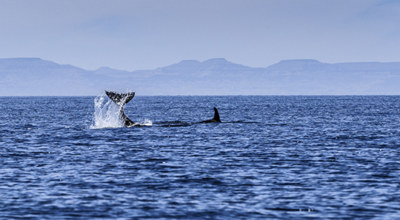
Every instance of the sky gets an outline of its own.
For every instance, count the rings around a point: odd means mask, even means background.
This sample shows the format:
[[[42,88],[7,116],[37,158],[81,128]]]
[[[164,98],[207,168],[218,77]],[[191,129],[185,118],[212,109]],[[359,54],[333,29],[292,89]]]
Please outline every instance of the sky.
[[[376,61],[383,62],[400,61],[400,1],[394,0],[56,0],[0,0],[0,58],[29,57],[37,57],[63,64],[69,64],[90,70],[105,66],[123,70],[153,69],[189,59],[202,61],[212,58],[225,58],[232,62],[254,67],[265,67],[285,59],[316,59],[322,62],[334,63],[341,62]]]

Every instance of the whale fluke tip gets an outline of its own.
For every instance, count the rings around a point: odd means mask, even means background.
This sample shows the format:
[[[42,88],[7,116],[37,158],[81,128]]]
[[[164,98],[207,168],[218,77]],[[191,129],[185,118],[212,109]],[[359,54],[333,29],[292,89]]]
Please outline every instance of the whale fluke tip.
[[[118,93],[110,91],[105,91],[106,95],[113,101],[117,104],[121,106],[125,105],[127,103],[135,96],[135,92],[123,93]]]

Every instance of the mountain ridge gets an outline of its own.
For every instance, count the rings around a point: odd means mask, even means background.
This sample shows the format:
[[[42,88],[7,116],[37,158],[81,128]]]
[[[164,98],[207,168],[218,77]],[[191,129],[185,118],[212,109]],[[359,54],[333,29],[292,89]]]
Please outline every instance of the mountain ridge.
[[[102,67],[95,70],[88,70],[68,64],[60,64],[38,58],[0,58],[0,96],[39,95],[98,95],[106,89],[126,91],[127,90],[134,90],[143,95],[400,95],[400,88],[396,88],[400,81],[400,62],[360,62],[338,63],[326,63],[311,59],[304,59],[284,60],[268,66],[255,68],[231,62],[223,58],[215,58],[202,61],[192,60],[183,60],[177,63],[166,66],[148,70],[134,70],[130,71],[120,70],[108,67]]]

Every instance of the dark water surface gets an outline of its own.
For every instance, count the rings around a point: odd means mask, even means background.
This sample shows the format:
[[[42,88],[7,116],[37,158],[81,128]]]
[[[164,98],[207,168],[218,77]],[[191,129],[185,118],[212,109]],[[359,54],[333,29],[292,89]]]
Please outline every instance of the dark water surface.
[[[210,219],[321,218],[325,219],[352,218],[364,219],[368,218],[389,219],[400,218],[400,96],[311,96],[275,97],[271,96],[207,97],[139,97],[134,98],[125,108],[126,114],[134,121],[152,120],[153,126],[144,127],[92,129],[94,109],[94,97],[0,97],[0,218],[72,218],[76,219],[97,218],[155,218]],[[213,117],[213,106],[218,107],[223,124],[192,124]]]

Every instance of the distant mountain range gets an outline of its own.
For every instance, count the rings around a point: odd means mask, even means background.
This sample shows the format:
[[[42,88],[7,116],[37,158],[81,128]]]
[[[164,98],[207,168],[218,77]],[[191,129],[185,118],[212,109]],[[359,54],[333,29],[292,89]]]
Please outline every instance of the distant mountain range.
[[[285,60],[264,68],[254,68],[230,62],[222,58],[209,59],[203,62],[192,60],[185,60],[175,64],[151,70],[124,71],[105,67],[92,71],[69,65],[63,65],[37,58],[9,58],[0,60],[0,96],[71,96],[94,95],[102,94],[105,89],[120,91],[136,91],[137,95],[400,95],[400,62],[383,63],[377,62],[339,63],[332,64],[320,62],[316,60]]]

